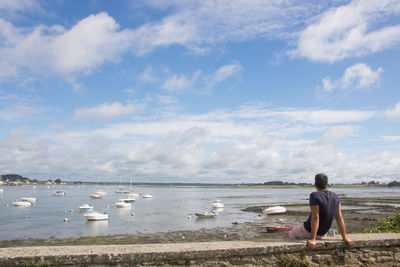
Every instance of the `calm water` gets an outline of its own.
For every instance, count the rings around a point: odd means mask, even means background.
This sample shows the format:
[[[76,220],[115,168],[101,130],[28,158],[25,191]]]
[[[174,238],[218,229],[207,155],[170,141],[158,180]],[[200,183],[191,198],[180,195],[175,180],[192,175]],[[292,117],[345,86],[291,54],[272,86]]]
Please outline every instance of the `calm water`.
[[[258,214],[240,211],[244,208],[253,205],[283,205],[293,203],[308,203],[307,198],[314,188],[239,188],[179,187],[142,186],[135,186],[136,193],[150,194],[154,197],[150,199],[138,198],[131,209],[120,209],[111,206],[120,198],[124,198],[124,194],[116,194],[116,186],[104,186],[100,188],[108,194],[103,199],[95,200],[90,198],[90,194],[98,189],[93,186],[58,186],[47,188],[47,186],[19,186],[17,187],[4,187],[4,192],[0,194],[0,240],[34,238],[93,236],[100,235],[146,233],[163,232],[175,230],[191,230],[206,228],[230,226],[232,222],[242,222],[259,220]],[[352,197],[383,196],[399,196],[400,188],[341,188],[332,190],[339,194]],[[79,206],[85,203],[92,204],[96,211],[110,213],[110,221],[88,222],[79,210]],[[214,199],[220,199],[225,206],[223,211],[215,218],[198,220],[194,213],[202,211],[211,206]],[[15,207],[10,203],[21,197],[35,197],[39,200],[30,207]],[[64,197],[51,196],[55,190],[64,190],[68,196]],[[68,222],[64,222],[64,218],[68,218]],[[73,212],[69,212],[72,208]]]

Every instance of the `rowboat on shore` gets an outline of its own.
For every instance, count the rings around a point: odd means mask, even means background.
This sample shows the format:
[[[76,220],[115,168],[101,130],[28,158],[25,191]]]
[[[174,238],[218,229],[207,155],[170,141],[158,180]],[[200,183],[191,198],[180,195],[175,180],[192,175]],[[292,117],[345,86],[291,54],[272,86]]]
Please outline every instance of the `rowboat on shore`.
[[[282,206],[275,206],[273,207],[268,208],[262,211],[264,212],[264,213],[268,215],[272,215],[283,214],[287,212],[286,208]]]

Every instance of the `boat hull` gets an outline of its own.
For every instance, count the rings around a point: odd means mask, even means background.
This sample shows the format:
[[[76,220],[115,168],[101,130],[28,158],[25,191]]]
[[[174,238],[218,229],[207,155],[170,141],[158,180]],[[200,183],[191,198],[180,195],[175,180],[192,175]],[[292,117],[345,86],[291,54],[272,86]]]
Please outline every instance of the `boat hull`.
[[[109,215],[107,214],[96,213],[98,212],[94,213],[90,213],[85,215],[85,216],[88,222],[89,221],[100,221],[107,220],[109,219]]]
[[[283,214],[287,212],[286,208],[282,206],[274,206],[276,207],[271,207],[264,210],[263,212],[268,215],[276,215]]]

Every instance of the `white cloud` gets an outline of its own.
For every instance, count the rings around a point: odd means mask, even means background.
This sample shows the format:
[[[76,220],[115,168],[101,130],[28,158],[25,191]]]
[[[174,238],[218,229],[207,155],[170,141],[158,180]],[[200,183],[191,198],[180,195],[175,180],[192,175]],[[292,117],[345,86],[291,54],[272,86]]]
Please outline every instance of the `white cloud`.
[[[378,68],[376,71],[372,70],[369,66],[363,63],[358,63],[346,69],[342,77],[338,80],[332,81],[330,77],[327,77],[322,80],[322,88],[327,92],[332,92],[334,89],[350,91],[362,89],[368,89],[378,85],[380,80],[380,76],[382,72],[382,68]]]
[[[396,104],[393,108],[389,108],[384,112],[384,116],[388,118],[392,118],[392,119],[400,117],[400,102]]]
[[[62,174],[69,179],[78,180],[99,176],[116,181],[116,177],[135,175],[137,181],[154,181],[154,177],[162,181],[203,182],[263,182],[273,179],[283,179],[287,181],[303,181],[322,171],[328,173],[329,177],[337,182],[347,182],[359,179],[382,179],[400,171],[400,154],[386,152],[366,157],[355,157],[352,150],[346,153],[338,148],[342,143],[352,141],[362,122],[379,112],[319,110],[295,110],[267,109],[250,105],[234,110],[221,110],[197,115],[179,113],[157,114],[123,123],[109,123],[105,126],[77,130],[65,128],[61,131],[50,132],[40,131],[24,128],[12,132],[0,140],[0,168],[5,172],[23,173],[32,178],[51,177]],[[104,119],[119,114],[130,114],[135,111],[130,106],[114,103],[87,109],[86,119],[93,118]],[[364,137],[357,135],[357,141]]]
[[[150,64],[148,64],[145,69],[139,76],[139,80],[142,82],[152,82],[156,81],[156,78],[153,72],[154,72],[153,69]]]
[[[212,87],[216,85],[216,84],[225,80],[240,73],[242,69],[241,65],[236,63],[237,64],[231,64],[225,65],[221,67],[213,74],[211,79],[208,83],[208,87]]]
[[[139,54],[149,53],[158,47],[174,45],[181,45],[196,53],[203,53],[207,48],[216,44],[230,41],[237,42],[269,37],[273,36],[278,38],[288,34],[288,29],[300,24],[318,11],[321,5],[314,5],[304,2],[297,4],[291,1],[253,1],[241,0],[226,2],[228,1],[207,1],[169,1],[167,5],[159,1],[150,1],[149,4],[154,7],[165,8],[167,7],[171,14],[165,17],[159,22],[150,22],[135,30],[135,52]]]
[[[331,9],[322,14],[316,23],[309,26],[302,32],[298,41],[298,45],[297,49],[288,53],[294,56],[305,57],[315,61],[321,61],[334,62],[351,57],[355,57],[377,52],[386,49],[398,46],[400,42],[400,24],[390,25],[384,23],[391,15],[400,13],[400,2],[396,0],[374,1],[376,0],[355,0],[346,5]]]
[[[132,34],[130,30],[120,30],[118,25],[112,17],[105,13],[98,13],[100,14],[90,16],[80,21],[68,31],[58,24],[51,27],[40,25],[33,28],[18,28],[6,21],[0,18],[0,36],[2,40],[2,46],[0,50],[0,70],[8,70],[6,75],[13,75],[14,78],[26,72],[45,74],[61,74],[66,76],[84,72],[89,72],[98,67],[107,61],[116,61],[122,53],[128,49],[131,43]]]
[[[82,108],[75,110],[73,117],[72,116],[73,120],[92,120],[90,119],[99,120],[108,120],[120,116],[133,114],[141,110],[146,106],[138,104],[130,104],[124,105],[118,102],[115,102],[111,104],[105,103],[95,107],[87,108]]]
[[[100,14],[90,16],[82,20],[69,30],[56,37],[52,43],[54,67],[62,73],[71,73],[79,71],[89,71],[101,65],[106,61],[115,61],[121,53],[127,50],[131,42],[131,32],[128,30],[119,31],[119,26],[112,17],[105,13],[98,13]]]
[[[194,73],[193,74],[191,78],[189,78],[182,74],[181,75],[175,74],[172,75],[168,77],[165,81],[162,86],[163,89],[170,92],[175,92],[179,93],[184,91],[187,90],[192,89],[193,86],[197,80],[201,72],[199,71],[198,71]]]

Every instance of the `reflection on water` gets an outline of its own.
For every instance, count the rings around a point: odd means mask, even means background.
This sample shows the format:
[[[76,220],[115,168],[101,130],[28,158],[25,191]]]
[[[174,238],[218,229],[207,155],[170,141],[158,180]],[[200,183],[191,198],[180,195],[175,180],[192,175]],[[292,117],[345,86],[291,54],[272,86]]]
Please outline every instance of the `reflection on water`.
[[[115,186],[105,186],[101,189],[107,193],[103,199],[91,199],[90,195],[95,191],[95,186],[54,186],[48,188],[44,186],[20,186],[16,187],[5,187],[0,199],[0,240],[24,238],[47,238],[52,236],[57,238],[102,235],[164,232],[178,230],[195,230],[201,228],[205,228],[231,226],[234,221],[239,223],[258,220],[264,218],[253,212],[243,212],[242,209],[252,206],[274,206],[278,205],[287,206],[288,211],[293,210],[309,210],[308,203],[308,195],[315,190],[311,187],[301,188],[263,188],[221,187],[173,187],[151,186],[134,186],[137,192],[150,194],[154,197],[150,199],[139,198],[129,208],[115,208],[114,203],[121,198],[121,194],[116,194]],[[386,196],[399,196],[400,188],[339,188],[333,190],[341,195],[351,197]],[[80,212],[79,207],[85,203],[95,206],[94,210],[101,213],[108,212],[111,220],[87,222],[84,216],[85,212]],[[206,220],[196,220],[194,213],[208,209],[217,198],[225,205],[222,209],[213,210],[219,214],[215,218]],[[15,207],[10,204],[15,200],[23,197],[35,197],[39,200],[31,207]],[[289,223],[291,216],[279,216],[267,218],[272,223]],[[55,197],[50,194],[58,189],[66,192],[67,197]],[[343,206],[344,209],[351,209],[351,206]],[[66,217],[69,222],[63,222]],[[400,205],[395,203],[387,205]]]
[[[87,221],[86,224],[86,229],[87,233],[90,233],[90,235],[96,235],[94,236],[100,235],[104,235],[105,232],[107,232],[107,227],[108,229],[109,224],[108,220],[103,220],[101,221]]]

